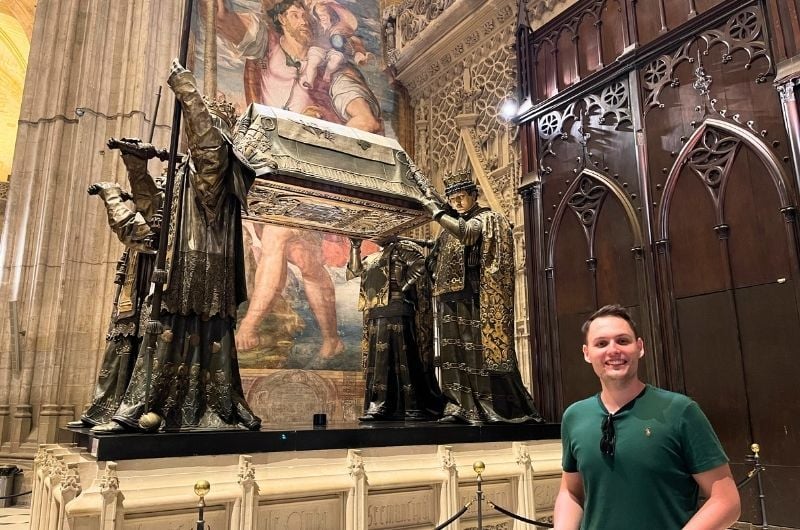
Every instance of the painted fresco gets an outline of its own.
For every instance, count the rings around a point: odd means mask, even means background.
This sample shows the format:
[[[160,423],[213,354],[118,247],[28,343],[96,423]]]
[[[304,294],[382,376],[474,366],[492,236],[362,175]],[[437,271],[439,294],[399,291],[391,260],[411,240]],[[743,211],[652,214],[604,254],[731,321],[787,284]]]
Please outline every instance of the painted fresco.
[[[313,413],[326,412],[330,423],[353,420],[362,413],[363,391],[360,345],[363,317],[357,309],[359,281],[345,279],[350,242],[342,236],[244,221],[243,225],[249,300],[240,307],[236,339],[246,396],[254,411],[262,417],[265,427],[289,424],[310,424]],[[217,19],[217,91],[243,111],[250,102],[266,104],[393,137],[392,120],[395,103],[385,75],[380,44],[379,0],[302,0],[294,3],[271,0],[217,0],[217,4],[225,8]],[[193,37],[189,63],[202,85],[205,68],[203,56],[205,34],[198,6],[193,19]],[[366,254],[378,249],[367,241],[362,250]],[[361,97],[354,105],[351,93]]]

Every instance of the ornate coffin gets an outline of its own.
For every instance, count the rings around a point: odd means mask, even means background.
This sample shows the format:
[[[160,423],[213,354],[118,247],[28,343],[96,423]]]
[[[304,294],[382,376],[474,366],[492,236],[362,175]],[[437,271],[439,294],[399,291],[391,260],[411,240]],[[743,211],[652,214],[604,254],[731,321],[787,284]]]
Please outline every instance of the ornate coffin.
[[[279,225],[320,230],[361,238],[373,238],[397,233],[428,222],[430,218],[422,208],[419,200],[423,183],[417,183],[414,179],[425,178],[410,170],[408,157],[398,142],[392,139],[280,109],[252,104],[240,121],[234,136],[234,145],[256,171],[257,178],[248,195],[248,213],[243,217]]]

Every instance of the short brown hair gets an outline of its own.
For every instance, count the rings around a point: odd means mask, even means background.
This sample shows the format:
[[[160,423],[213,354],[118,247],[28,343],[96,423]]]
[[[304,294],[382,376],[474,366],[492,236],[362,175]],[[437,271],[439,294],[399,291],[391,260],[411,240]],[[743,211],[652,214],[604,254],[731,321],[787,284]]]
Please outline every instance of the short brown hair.
[[[636,339],[640,338],[636,323],[635,322],[626,308],[618,304],[610,304],[602,307],[596,311],[585,321],[581,327],[581,331],[583,335],[584,344],[587,343],[588,330],[592,322],[598,318],[605,317],[616,317],[625,320],[630,326],[634,334],[634,338]]]

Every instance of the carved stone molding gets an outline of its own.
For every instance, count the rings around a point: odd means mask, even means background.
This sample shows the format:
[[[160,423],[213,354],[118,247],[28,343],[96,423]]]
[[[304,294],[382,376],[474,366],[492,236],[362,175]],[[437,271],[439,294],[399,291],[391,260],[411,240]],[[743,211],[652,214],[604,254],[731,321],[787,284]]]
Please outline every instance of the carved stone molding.
[[[255,482],[255,468],[252,463],[252,457],[248,455],[240,455],[239,458],[238,471],[237,475],[238,479],[237,482],[241,485],[251,484]]]
[[[450,471],[455,470],[457,464],[456,463],[454,454],[452,450],[452,446],[439,446],[439,456],[441,460],[442,469],[446,471]]]
[[[562,12],[570,6],[576,3],[579,0],[528,0],[527,4],[529,17],[532,29],[536,29]]]
[[[116,494],[119,490],[120,484],[117,469],[117,463],[109,461],[106,465],[105,469],[99,483],[99,489],[102,494],[108,494],[106,493]]]

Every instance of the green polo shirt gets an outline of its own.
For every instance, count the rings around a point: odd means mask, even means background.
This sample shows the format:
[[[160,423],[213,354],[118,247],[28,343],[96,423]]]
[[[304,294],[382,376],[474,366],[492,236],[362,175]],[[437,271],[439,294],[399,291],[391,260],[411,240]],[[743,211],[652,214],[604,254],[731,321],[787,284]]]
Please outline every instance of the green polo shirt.
[[[686,396],[647,385],[640,395],[613,415],[616,443],[613,457],[600,452],[601,423],[608,414],[598,395],[572,404],[565,412],[562,421],[563,469],[567,472],[580,472],[585,492],[582,530],[627,530],[657,529],[662,530],[681,529],[697,510],[698,487],[692,475],[724,465],[728,460],[708,420],[695,402]]]

